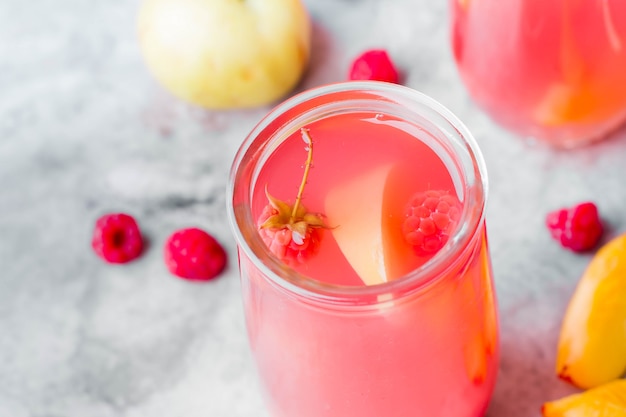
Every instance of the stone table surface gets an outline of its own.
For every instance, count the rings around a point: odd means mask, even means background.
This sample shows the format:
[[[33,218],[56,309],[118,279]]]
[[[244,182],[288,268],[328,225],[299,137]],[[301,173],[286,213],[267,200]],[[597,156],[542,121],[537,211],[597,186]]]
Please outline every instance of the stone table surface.
[[[0,12],[0,417],[262,417],[266,415],[246,342],[234,243],[226,222],[225,189],[231,161],[243,138],[271,107],[232,111],[207,111],[184,104],[161,89],[146,70],[138,48],[135,26],[139,0],[2,0]],[[310,0],[306,3],[315,22],[312,63],[298,90],[345,79],[349,62],[361,49],[386,47],[404,73],[404,84],[434,97],[456,113],[471,129],[484,152],[491,183],[487,217],[501,320],[502,361],[488,417],[538,417],[541,402],[575,391],[557,380],[553,371],[556,341],[564,308],[591,255],[574,255],[551,241],[542,223],[548,210],[585,200],[597,201],[609,229],[605,239],[626,230],[625,204],[626,132],[620,131],[602,143],[573,151],[557,151],[530,144],[498,127],[470,100],[457,75],[448,46],[446,1],[426,0]],[[194,284],[175,278],[166,271],[162,258],[162,243],[176,228],[199,226],[214,234],[229,251],[230,264],[224,275],[210,283]],[[139,260],[122,266],[105,265],[90,249],[90,237],[96,217],[110,211],[127,211],[137,218],[151,245]]]

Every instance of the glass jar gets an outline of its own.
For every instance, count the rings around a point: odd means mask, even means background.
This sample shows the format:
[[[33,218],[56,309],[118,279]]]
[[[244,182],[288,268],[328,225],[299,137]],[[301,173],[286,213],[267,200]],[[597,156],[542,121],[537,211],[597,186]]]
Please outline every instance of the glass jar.
[[[557,147],[576,147],[605,137],[626,120],[626,2],[616,0],[449,0],[452,50],[460,75],[471,97],[498,123],[524,137]]]
[[[250,345],[272,417],[403,417],[411,415],[477,417],[484,415],[493,389],[499,358],[497,314],[484,216],[487,187],[485,166],[476,142],[465,126],[449,111],[429,97],[403,86],[379,82],[346,82],[317,88],[297,95],[272,110],[253,130],[243,143],[234,161],[230,177],[228,201],[231,226],[237,241],[244,307]],[[273,154],[302,129],[329,120],[327,135],[365,113],[372,113],[378,121],[389,117],[410,127],[411,140],[420,141],[436,152],[453,180],[462,208],[458,226],[443,247],[432,258],[397,279],[372,285],[349,285],[322,281],[291,268],[272,255],[257,232],[254,195],[265,186],[261,173]],[[380,148],[388,146],[387,138],[379,138]],[[328,270],[336,273],[335,265],[327,264]],[[324,169],[314,162],[314,170]]]

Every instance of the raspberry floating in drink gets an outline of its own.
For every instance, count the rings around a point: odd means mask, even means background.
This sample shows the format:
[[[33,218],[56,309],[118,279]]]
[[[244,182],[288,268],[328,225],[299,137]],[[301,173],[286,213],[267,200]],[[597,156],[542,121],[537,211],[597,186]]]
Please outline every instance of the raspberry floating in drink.
[[[266,186],[265,193],[269,202],[264,208],[257,221],[259,233],[262,239],[272,254],[282,261],[288,264],[303,263],[311,256],[317,253],[321,238],[321,229],[326,227],[322,215],[308,212],[301,202],[305,187],[312,164],[313,152],[313,141],[307,129],[301,129],[302,138],[306,144],[307,156],[303,177],[298,192],[295,203],[291,205],[270,195]]]
[[[418,255],[423,256],[433,255],[445,245],[459,221],[462,208],[460,203],[456,197],[446,191],[438,190],[430,190],[418,193],[413,197],[408,205],[405,213],[406,217],[402,226],[405,239],[414,249]]]

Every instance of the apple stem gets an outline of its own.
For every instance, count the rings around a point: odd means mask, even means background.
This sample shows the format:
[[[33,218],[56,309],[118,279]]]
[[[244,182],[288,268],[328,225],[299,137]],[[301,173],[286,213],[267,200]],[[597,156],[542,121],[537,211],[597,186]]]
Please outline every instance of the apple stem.
[[[291,218],[295,220],[298,208],[301,201],[304,190],[312,163],[313,153],[313,142],[308,129],[304,128],[300,129],[303,141],[308,144],[306,148],[308,154],[304,169],[304,173],[292,211]]]

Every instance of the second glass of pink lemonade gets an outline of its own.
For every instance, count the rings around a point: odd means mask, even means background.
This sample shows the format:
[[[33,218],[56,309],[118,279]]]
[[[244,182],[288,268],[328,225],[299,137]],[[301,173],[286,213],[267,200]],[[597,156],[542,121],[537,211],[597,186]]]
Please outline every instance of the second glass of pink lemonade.
[[[229,215],[238,246],[243,298],[250,345],[272,417],[401,417],[418,416],[479,417],[485,414],[495,381],[499,359],[497,314],[484,216],[487,187],[485,166],[475,141],[462,123],[439,103],[409,88],[381,82],[348,82],[321,87],[297,95],[275,108],[250,134],[235,157],[229,188]]]
[[[523,136],[558,147],[575,147],[604,137],[626,121],[626,2],[622,0],[449,0],[453,52],[461,76],[472,98],[490,114],[494,120]]]

